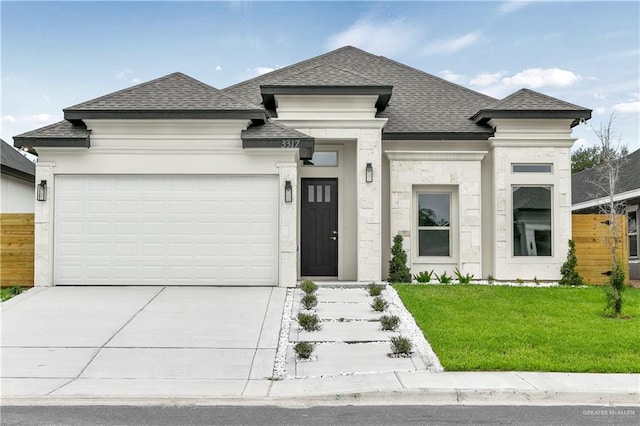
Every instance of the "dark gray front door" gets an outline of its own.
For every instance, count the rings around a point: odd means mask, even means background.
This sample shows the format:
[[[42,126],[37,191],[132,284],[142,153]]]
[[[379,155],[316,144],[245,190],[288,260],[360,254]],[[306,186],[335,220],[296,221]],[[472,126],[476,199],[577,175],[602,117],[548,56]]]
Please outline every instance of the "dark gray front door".
[[[301,183],[301,276],[338,276],[338,207],[337,198],[338,180],[331,178],[302,178]]]

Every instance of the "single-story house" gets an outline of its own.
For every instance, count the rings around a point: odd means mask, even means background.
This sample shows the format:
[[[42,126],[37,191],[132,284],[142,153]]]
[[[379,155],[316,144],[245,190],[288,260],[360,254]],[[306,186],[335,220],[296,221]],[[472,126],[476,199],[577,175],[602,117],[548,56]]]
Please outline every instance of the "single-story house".
[[[0,140],[0,213],[34,213],[35,203],[35,164],[2,139]]]
[[[48,197],[36,205],[36,286],[93,284],[252,285],[293,286],[302,278],[366,282],[386,280],[393,236],[402,235],[412,273],[428,270],[453,272],[456,268],[479,277],[558,280],[571,234],[571,189],[570,150],[573,144],[572,127],[591,117],[591,110],[523,88],[500,101],[400,63],[353,47],[344,47],[220,90],[178,72],[64,109],[64,121],[14,137],[17,146],[38,147],[37,183],[48,186]]]
[[[640,200],[640,149],[621,159],[613,200],[617,203],[623,203],[628,222],[627,234],[629,249],[629,278],[634,279],[640,279],[640,241],[638,237],[638,223]],[[574,213],[600,213],[600,207],[609,201],[609,197],[600,189],[602,176],[602,166],[595,166],[572,175],[572,209]]]

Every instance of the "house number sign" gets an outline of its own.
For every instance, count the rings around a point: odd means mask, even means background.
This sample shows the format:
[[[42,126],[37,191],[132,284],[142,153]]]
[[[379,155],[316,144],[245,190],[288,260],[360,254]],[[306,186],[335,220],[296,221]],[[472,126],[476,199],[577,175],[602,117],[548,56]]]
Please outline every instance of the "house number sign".
[[[281,144],[281,148],[299,148],[301,140],[299,139],[282,139]]]

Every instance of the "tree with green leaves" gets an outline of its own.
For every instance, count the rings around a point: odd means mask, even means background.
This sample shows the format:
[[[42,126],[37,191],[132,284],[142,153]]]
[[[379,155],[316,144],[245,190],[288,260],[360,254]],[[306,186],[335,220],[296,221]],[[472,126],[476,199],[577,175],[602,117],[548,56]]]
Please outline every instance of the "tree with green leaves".
[[[403,237],[399,234],[393,238],[393,245],[391,249],[392,258],[389,262],[389,276],[388,281],[394,283],[411,283],[411,276],[410,269],[407,265],[407,255],[403,247]]]
[[[584,284],[583,278],[580,275],[576,270],[577,262],[575,243],[573,240],[568,240],[569,248],[566,262],[562,265],[560,270],[562,277],[559,282],[559,284],[564,285],[568,285],[575,286]]]
[[[596,166],[602,163],[603,159],[607,157],[605,150],[600,143],[599,145],[588,147],[581,147],[571,153],[571,170],[573,174]],[[613,155],[621,157],[627,156],[629,154],[627,145],[621,145],[618,147],[612,147],[607,149],[614,149]]]

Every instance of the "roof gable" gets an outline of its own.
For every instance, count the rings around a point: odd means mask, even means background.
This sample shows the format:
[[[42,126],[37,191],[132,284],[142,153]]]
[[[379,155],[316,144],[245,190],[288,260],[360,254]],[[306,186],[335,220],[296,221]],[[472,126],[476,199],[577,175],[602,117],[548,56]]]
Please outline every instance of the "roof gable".
[[[30,182],[35,182],[35,164],[21,154],[13,147],[0,138],[0,170],[2,174],[6,174]]]
[[[90,118],[206,118],[263,118],[264,114],[261,107],[236,99],[215,88],[181,73],[177,72],[160,78],[128,88],[94,99],[64,109],[65,119],[70,120],[80,120]]]
[[[63,147],[90,147],[90,132],[82,122],[77,123],[73,123],[63,120],[19,135],[14,137],[14,142],[17,147],[21,147],[25,146],[36,147],[56,146]]]

